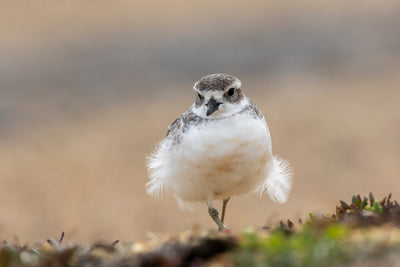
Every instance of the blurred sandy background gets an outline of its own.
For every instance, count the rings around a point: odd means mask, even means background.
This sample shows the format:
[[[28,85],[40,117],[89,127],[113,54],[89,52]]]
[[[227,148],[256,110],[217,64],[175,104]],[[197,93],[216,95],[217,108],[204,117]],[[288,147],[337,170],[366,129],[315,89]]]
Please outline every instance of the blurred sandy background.
[[[238,76],[242,80],[246,94],[257,102],[267,119],[271,130],[274,152],[288,159],[296,170],[293,189],[288,203],[281,205],[272,203],[267,196],[260,198],[254,195],[232,199],[228,207],[227,224],[235,232],[249,225],[260,226],[280,219],[305,217],[308,212],[332,212],[339,199],[347,200],[355,193],[366,194],[373,190],[378,198],[392,191],[395,199],[400,199],[400,3],[395,1],[249,1],[241,3],[232,1],[1,1],[0,6],[0,238],[37,241],[58,235],[65,230],[69,239],[76,241],[113,240],[118,239],[126,241],[145,237],[147,231],[158,233],[183,231],[197,224],[203,229],[216,228],[204,207],[193,214],[180,211],[173,198],[162,201],[147,196],[144,189],[147,178],[145,158],[165,135],[168,125],[194,101],[192,83],[208,73],[225,72]]]

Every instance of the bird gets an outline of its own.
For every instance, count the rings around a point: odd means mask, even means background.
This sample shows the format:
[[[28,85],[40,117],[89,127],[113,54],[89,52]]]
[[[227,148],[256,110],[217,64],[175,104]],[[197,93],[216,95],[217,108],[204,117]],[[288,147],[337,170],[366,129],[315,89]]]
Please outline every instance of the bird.
[[[208,208],[208,212],[220,231],[225,230],[224,220],[229,198],[254,192],[260,195],[267,193],[274,202],[282,203],[287,201],[292,183],[292,169],[287,161],[272,154],[272,145],[270,131],[262,113],[254,102],[244,95],[242,88],[242,82],[234,76],[223,73],[215,73],[203,77],[193,85],[193,89],[197,95],[193,104],[169,126],[166,136],[156,147],[154,151],[147,157],[147,165],[149,180],[146,185],[146,190],[148,194],[157,198],[163,198],[165,194],[172,194],[176,199],[181,209],[192,210],[196,203],[205,203]],[[213,200],[222,200],[221,218],[217,209],[213,205]]]

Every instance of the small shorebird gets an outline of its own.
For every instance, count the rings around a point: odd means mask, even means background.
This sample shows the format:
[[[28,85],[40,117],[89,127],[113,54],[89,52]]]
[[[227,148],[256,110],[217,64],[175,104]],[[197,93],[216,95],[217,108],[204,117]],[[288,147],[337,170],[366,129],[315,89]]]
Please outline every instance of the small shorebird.
[[[150,180],[146,185],[147,191],[150,195],[161,198],[165,192],[170,192],[177,200],[181,208],[191,208],[193,202],[203,202],[207,204],[210,216],[218,226],[219,231],[225,229],[224,222],[226,207],[231,196],[237,196],[253,192],[261,194],[267,191],[272,200],[279,202],[286,202],[291,186],[291,171],[287,162],[273,155],[270,134],[267,124],[256,104],[244,95],[241,88],[241,81],[235,77],[227,74],[212,74],[204,77],[194,84],[193,90],[198,94],[194,104],[170,125],[166,137],[160,143],[148,160],[148,168]],[[211,202],[216,199],[223,199],[223,204],[221,218]]]

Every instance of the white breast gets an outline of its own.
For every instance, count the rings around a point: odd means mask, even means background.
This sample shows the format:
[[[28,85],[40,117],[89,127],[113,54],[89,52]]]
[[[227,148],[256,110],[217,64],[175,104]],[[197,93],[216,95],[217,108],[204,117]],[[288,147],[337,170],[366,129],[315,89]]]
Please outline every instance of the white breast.
[[[179,200],[191,202],[225,198],[231,196],[249,193],[266,180],[268,173],[268,162],[272,160],[271,140],[268,128],[264,120],[251,117],[245,113],[225,119],[212,121],[208,123],[190,127],[182,136],[180,143],[174,145],[171,139],[164,140],[157,151],[150,160],[149,166],[151,179],[148,185],[148,193],[161,196],[164,190],[171,191]]]

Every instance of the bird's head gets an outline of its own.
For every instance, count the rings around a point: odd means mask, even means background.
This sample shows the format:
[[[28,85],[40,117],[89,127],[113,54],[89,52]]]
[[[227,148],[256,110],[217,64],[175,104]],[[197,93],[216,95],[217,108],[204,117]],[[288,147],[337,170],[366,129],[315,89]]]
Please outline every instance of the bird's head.
[[[227,117],[241,111],[248,101],[241,90],[241,81],[237,78],[231,75],[225,74],[211,74],[206,76],[205,76],[195,83],[193,89],[197,94],[197,98],[193,106],[194,113],[199,116],[205,118],[222,118]]]

